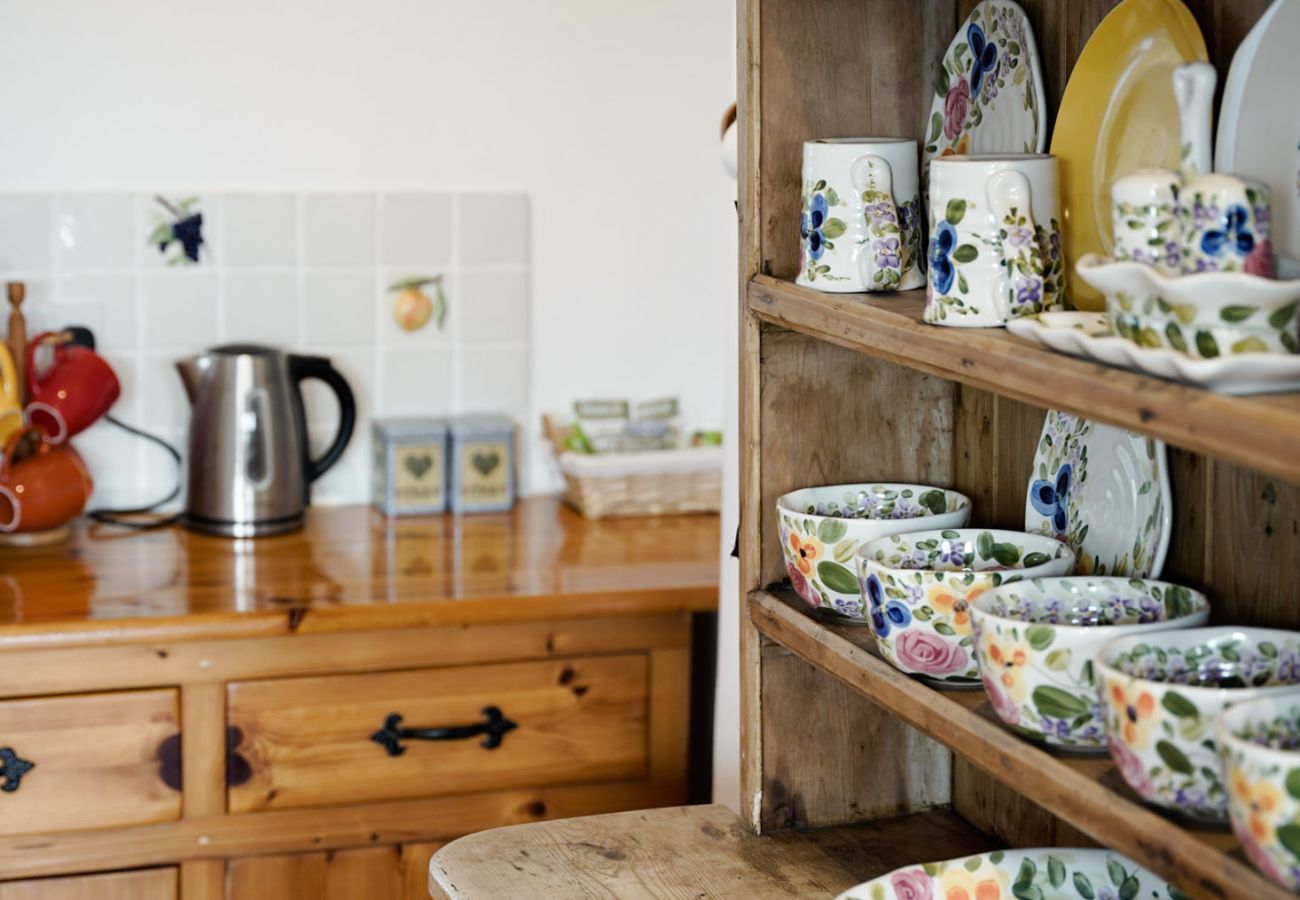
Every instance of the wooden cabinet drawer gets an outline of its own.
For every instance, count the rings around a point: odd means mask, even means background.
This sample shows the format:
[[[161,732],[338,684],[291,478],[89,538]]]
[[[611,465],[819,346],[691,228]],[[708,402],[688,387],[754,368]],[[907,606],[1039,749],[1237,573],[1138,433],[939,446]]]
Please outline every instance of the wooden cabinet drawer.
[[[174,754],[169,760],[166,782],[159,751],[164,742],[178,734],[178,698],[175,689],[152,690],[0,701],[0,755],[7,749],[18,761],[5,757],[6,779],[0,798],[0,835],[145,824],[179,818],[182,796],[176,788],[178,773]],[[22,773],[15,784],[8,769],[17,767]]]
[[[228,686],[228,717],[238,736],[237,754],[249,767],[236,763],[243,780],[229,789],[229,811],[239,812],[475,792],[533,786],[642,777],[647,771],[648,663],[644,654],[430,669],[384,673],[234,683]],[[432,741],[401,739],[395,756],[375,737],[391,714],[400,715],[403,730],[469,726],[484,722],[488,706],[517,726],[501,735],[499,747],[487,749],[482,735]]]
[[[90,875],[0,882],[0,900],[175,900],[178,896],[176,868],[156,868],[151,869]]]

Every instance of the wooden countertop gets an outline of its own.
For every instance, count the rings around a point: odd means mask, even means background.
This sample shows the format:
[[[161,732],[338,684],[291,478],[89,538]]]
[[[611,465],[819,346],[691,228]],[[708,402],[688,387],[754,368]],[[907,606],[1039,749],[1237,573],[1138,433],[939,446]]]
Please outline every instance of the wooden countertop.
[[[631,614],[716,610],[720,540],[716,515],[587,520],[552,497],[523,500],[509,513],[389,519],[367,507],[320,507],[312,509],[302,532],[247,541],[210,537],[176,527],[150,532],[130,532],[79,523],[69,543],[40,548],[0,548],[0,648],[228,637]]]

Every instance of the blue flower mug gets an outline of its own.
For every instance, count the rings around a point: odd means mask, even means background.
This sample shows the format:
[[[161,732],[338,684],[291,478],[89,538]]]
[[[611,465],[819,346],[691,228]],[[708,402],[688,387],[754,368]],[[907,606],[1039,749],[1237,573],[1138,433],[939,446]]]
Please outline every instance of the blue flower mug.
[[[1225,174],[1194,175],[1184,181],[1180,195],[1179,215],[1183,242],[1183,272],[1188,273],[1207,271],[1243,272],[1273,278],[1274,268],[1270,242],[1271,224],[1270,194],[1267,185]]]
[[[828,292],[896,291],[924,286],[921,210],[917,142],[911,139],[866,137],[811,140],[804,143],[801,223],[800,228],[801,264],[796,283]]]
[[[927,293],[924,321],[931,324],[964,327],[998,327],[1013,318],[1064,306],[1064,271],[1059,232],[1058,160],[1049,154],[972,155],[948,155],[932,160],[930,170],[930,234]]]

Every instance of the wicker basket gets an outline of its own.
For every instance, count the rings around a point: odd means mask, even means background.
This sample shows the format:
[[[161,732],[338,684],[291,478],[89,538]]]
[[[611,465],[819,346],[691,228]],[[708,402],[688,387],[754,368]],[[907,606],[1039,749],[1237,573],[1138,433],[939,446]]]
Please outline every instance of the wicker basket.
[[[564,446],[565,432],[544,415],[543,428],[554,448],[566,485],[565,499],[585,517],[593,519],[618,516],[637,516],[719,512],[721,507],[723,454],[720,447],[685,448],[676,450],[591,455],[569,452]]]

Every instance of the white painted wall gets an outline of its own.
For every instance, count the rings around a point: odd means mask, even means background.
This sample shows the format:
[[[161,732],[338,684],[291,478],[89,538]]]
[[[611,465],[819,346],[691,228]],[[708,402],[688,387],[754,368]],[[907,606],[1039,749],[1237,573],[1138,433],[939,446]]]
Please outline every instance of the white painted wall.
[[[724,416],[723,375],[735,293],[733,188],[718,167],[717,122],[734,94],[734,8],[724,0],[145,0],[0,0],[0,130],[0,190],[118,188],[169,185],[215,188],[413,187],[523,190],[531,196],[533,252],[532,411],[567,409],[573,397],[681,395],[689,424],[717,426]],[[532,488],[555,485],[544,453],[533,453]]]

